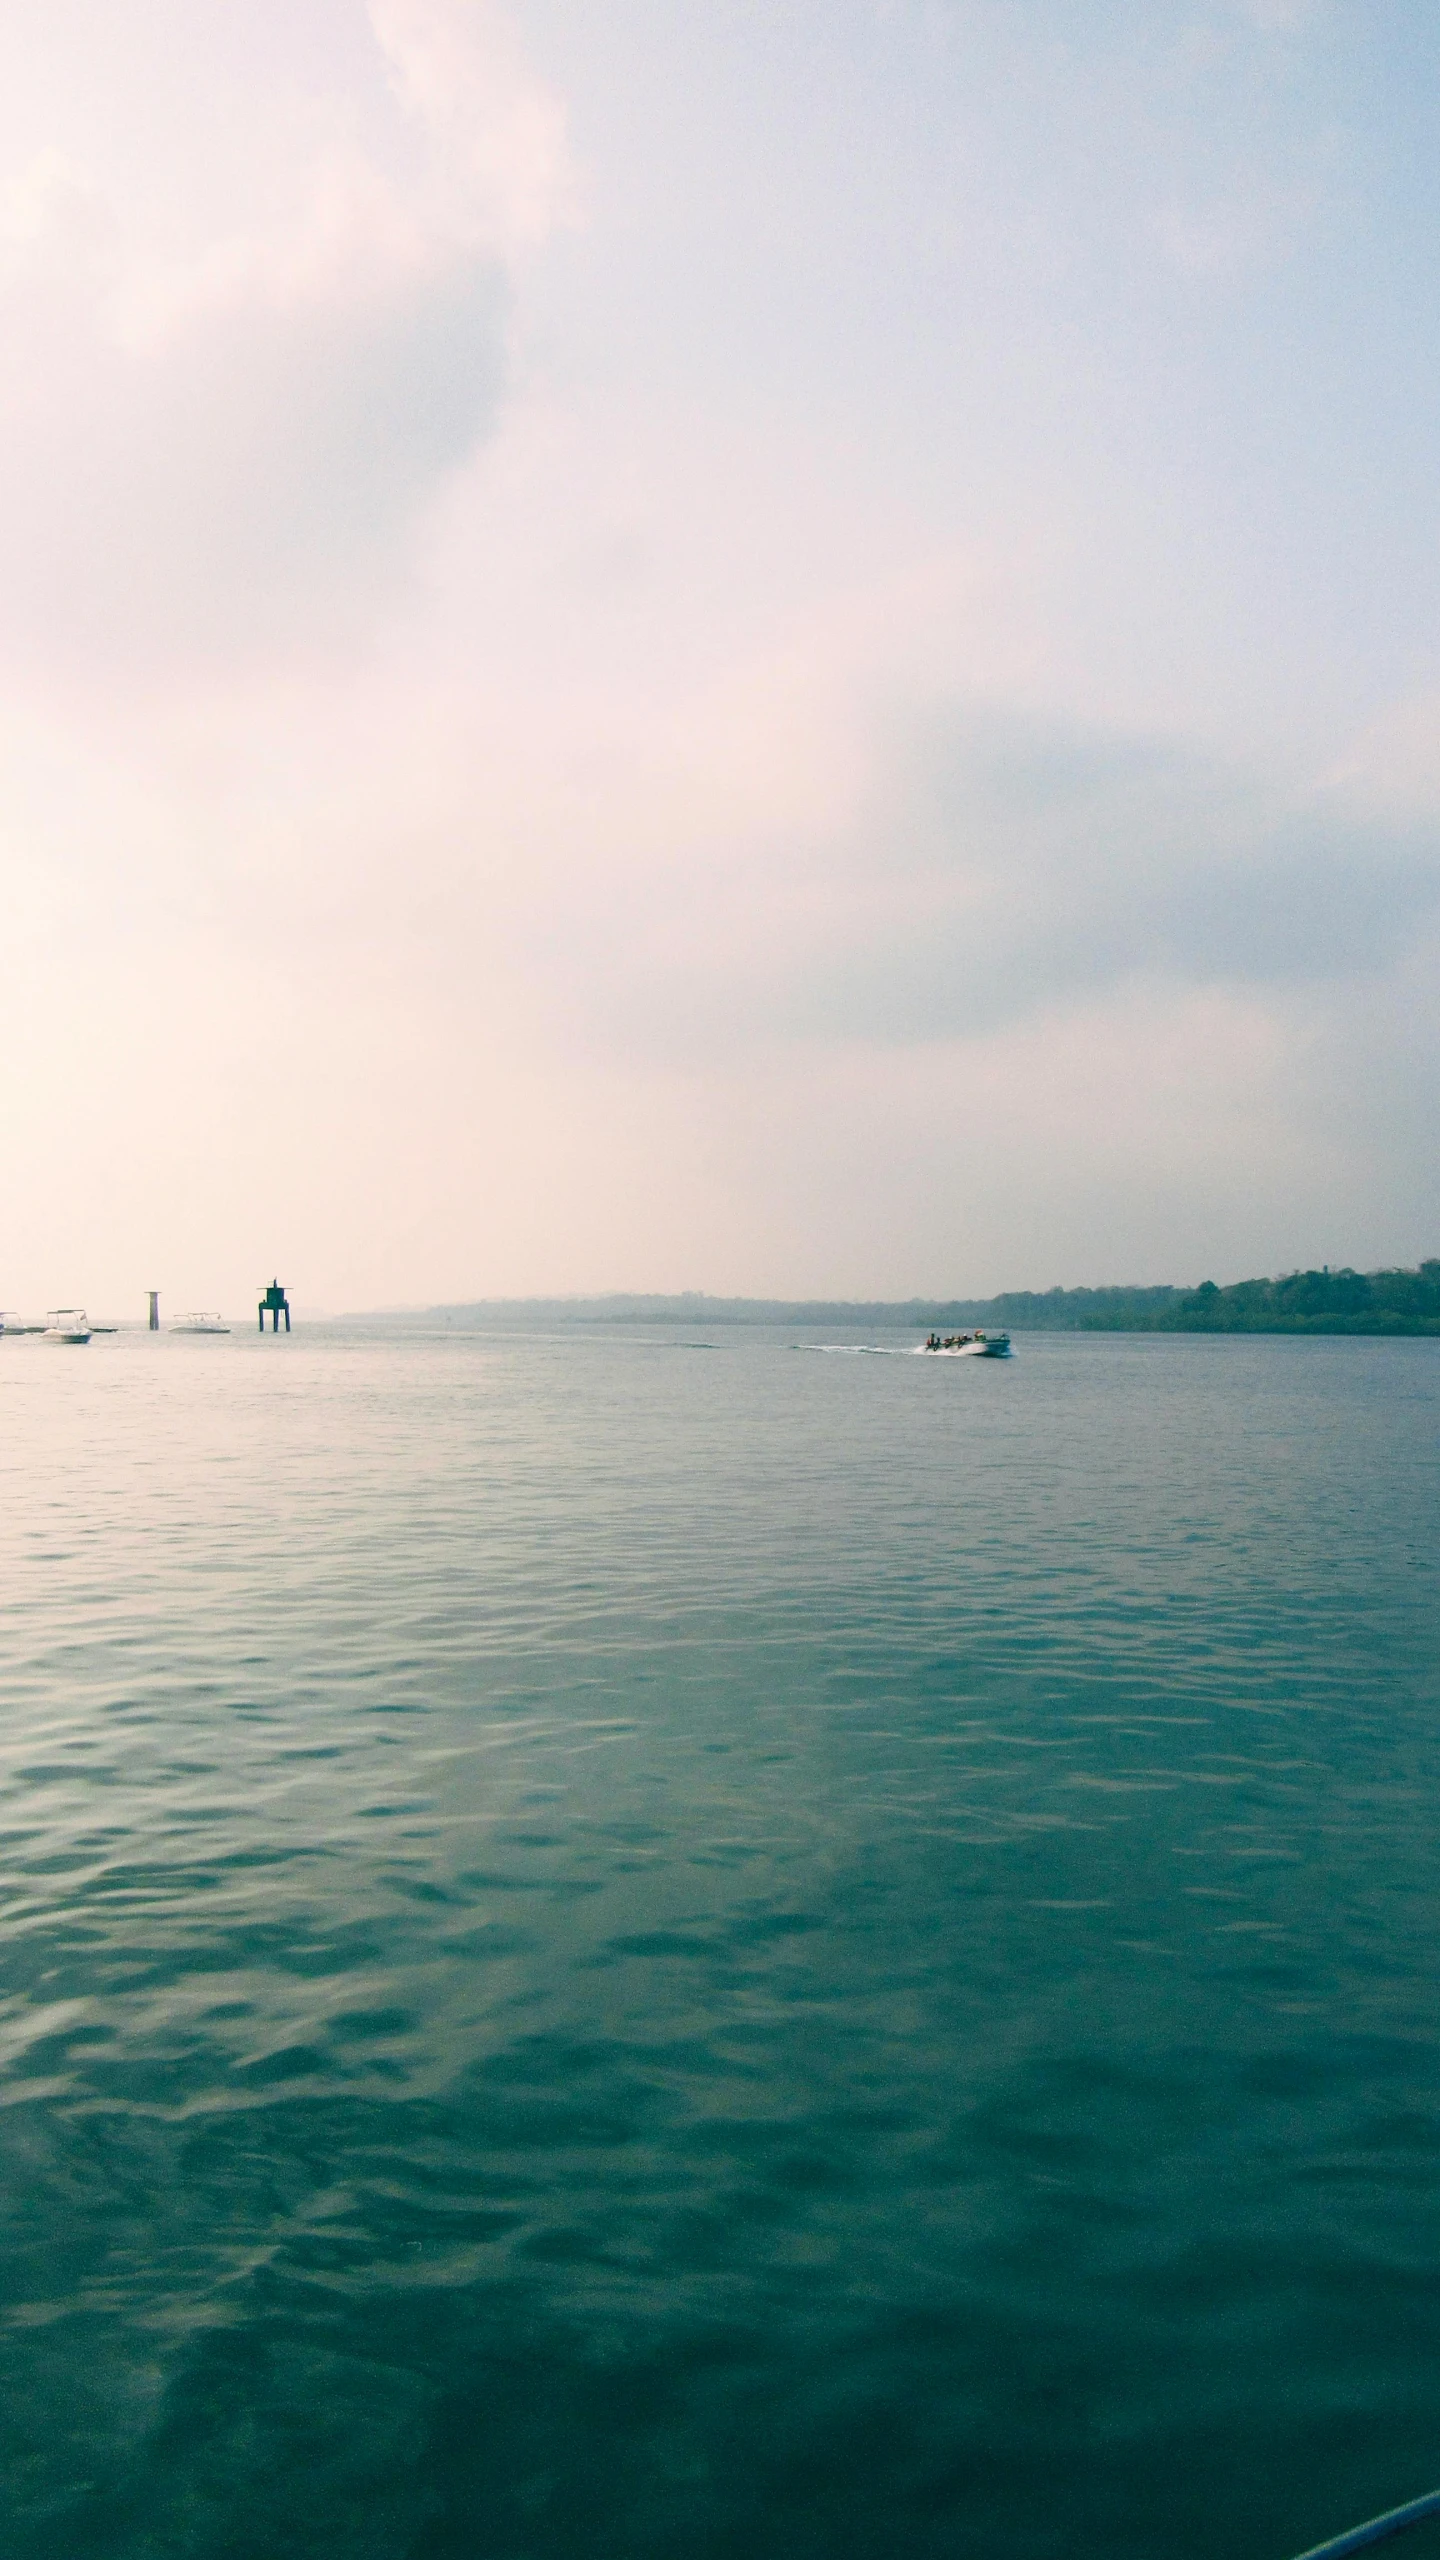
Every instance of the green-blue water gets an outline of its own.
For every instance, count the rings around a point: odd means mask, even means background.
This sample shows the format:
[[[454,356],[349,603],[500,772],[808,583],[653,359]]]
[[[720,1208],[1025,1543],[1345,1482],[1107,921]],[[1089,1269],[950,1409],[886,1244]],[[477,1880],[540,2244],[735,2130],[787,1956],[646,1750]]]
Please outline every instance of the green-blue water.
[[[779,1333],[394,1335],[339,1328],[282,1338],[0,1343],[0,1807],[4,1998],[0,2010],[0,2523],[14,2560],[569,2560],[855,2560],[867,2554],[1268,2560],[1440,2482],[1440,1483],[1440,1345],[1028,1337],[1010,1365],[822,1353]]]

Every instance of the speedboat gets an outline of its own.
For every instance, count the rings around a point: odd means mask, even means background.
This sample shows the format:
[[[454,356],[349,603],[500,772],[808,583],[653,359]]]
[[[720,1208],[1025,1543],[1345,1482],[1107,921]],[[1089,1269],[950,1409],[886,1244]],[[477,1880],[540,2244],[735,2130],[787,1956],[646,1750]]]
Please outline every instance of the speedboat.
[[[171,1332],[187,1334],[226,1335],[232,1330],[223,1321],[219,1313],[207,1312],[193,1312],[177,1318],[170,1328]]]
[[[974,1329],[947,1336],[932,1333],[924,1344],[918,1347],[922,1354],[937,1356],[1005,1358],[1012,1356],[1009,1332]]]
[[[84,1309],[72,1308],[53,1309],[48,1312],[43,1339],[52,1342],[70,1344],[85,1344],[91,1340],[91,1328]]]

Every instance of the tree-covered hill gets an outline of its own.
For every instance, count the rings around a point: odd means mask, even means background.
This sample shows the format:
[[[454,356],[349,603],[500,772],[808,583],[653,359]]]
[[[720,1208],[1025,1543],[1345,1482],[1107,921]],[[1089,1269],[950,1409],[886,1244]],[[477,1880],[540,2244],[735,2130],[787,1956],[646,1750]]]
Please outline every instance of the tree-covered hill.
[[[1277,1278],[1248,1280],[1222,1288],[1209,1281],[1183,1297],[1166,1325],[1185,1330],[1388,1333],[1440,1333],[1440,1260],[1429,1260],[1413,1270],[1395,1269],[1363,1274],[1347,1269],[1294,1272]]]
[[[1427,1260],[1414,1270],[1394,1269],[1362,1274],[1348,1268],[1299,1271],[1272,1278],[1249,1279],[1222,1287],[1209,1280],[1196,1289],[1152,1288],[1055,1289],[1045,1293],[1013,1292],[991,1301],[970,1320],[1029,1329],[1136,1331],[1398,1334],[1440,1334],[1440,1260]]]

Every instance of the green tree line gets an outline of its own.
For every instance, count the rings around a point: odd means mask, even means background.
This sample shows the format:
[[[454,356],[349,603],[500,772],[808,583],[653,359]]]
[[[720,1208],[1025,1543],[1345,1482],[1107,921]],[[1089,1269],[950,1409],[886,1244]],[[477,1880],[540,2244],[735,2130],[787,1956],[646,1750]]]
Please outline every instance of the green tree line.
[[[1389,1269],[1368,1273],[1326,1267],[1220,1285],[1209,1279],[1191,1291],[1173,1287],[1073,1289],[1007,1293],[977,1308],[971,1320],[1028,1329],[1131,1331],[1399,1334],[1440,1334],[1440,1259],[1431,1259],[1412,1269]]]

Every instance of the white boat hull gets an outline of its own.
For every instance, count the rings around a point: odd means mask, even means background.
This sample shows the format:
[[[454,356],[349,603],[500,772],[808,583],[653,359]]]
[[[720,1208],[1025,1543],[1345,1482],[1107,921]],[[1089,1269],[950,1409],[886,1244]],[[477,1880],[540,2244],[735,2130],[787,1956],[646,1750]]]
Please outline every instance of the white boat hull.
[[[48,1342],[72,1345],[87,1344],[91,1337],[91,1329],[84,1309],[72,1307],[50,1310],[43,1337]]]
[[[1003,1359],[1012,1356],[1009,1334],[998,1334],[951,1343],[929,1344],[918,1346],[919,1356],[944,1359],[973,1358]]]

